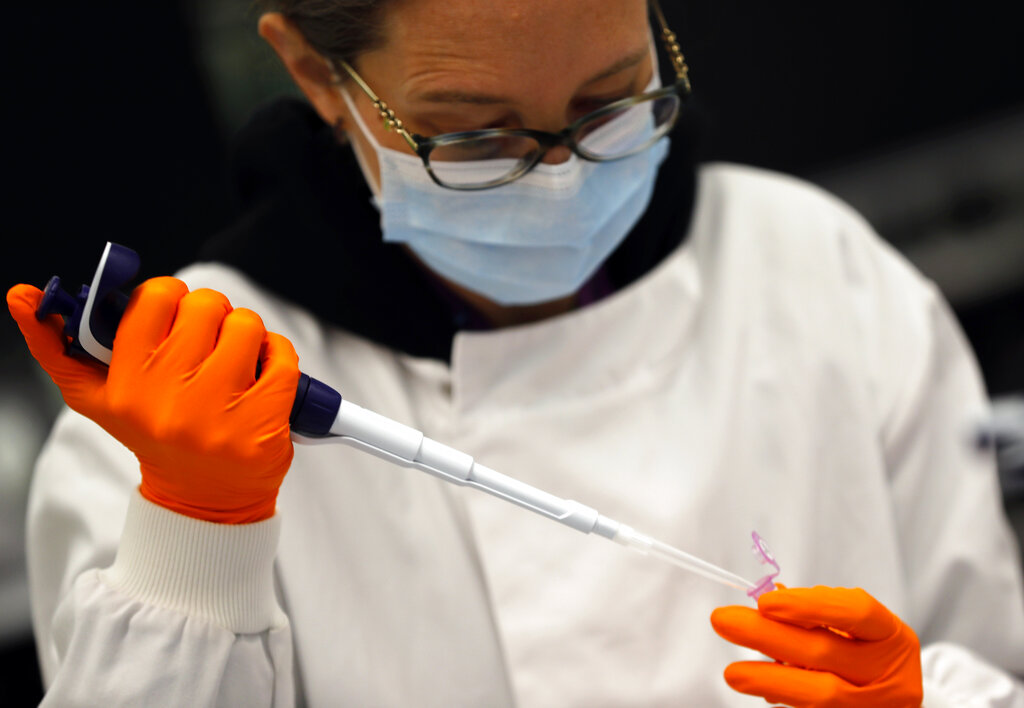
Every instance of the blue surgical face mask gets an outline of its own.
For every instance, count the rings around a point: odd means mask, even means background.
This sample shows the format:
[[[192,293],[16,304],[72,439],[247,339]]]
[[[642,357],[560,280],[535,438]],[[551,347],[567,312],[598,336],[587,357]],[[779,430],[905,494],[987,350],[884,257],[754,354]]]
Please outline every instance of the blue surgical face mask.
[[[368,183],[374,188],[384,241],[406,244],[420,260],[440,276],[502,305],[521,305],[545,302],[575,293],[619,245],[647,209],[659,166],[668,153],[668,137],[662,138],[650,148],[627,158],[602,164],[583,160],[574,154],[561,164],[539,164],[529,173],[514,182],[490,190],[460,191],[443,188],[432,181],[419,157],[380,146],[367,127],[346,90],[341,91],[358,126],[376,152],[380,169],[380,186],[375,185],[354,140],[353,145]],[[620,141],[634,143],[637,131],[654,131],[654,125],[628,111],[587,136],[587,142],[613,146]],[[459,170],[489,170],[480,163],[459,163]],[[657,73],[646,91],[658,88]]]

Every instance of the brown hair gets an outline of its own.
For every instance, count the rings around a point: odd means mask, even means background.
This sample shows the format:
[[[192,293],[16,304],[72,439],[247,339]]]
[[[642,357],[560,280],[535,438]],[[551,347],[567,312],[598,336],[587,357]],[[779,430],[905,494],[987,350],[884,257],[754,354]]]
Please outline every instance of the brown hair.
[[[360,54],[378,47],[384,42],[384,9],[395,0],[263,0],[259,3],[261,11],[281,13],[296,26],[313,49],[326,58],[346,61],[353,64]]]

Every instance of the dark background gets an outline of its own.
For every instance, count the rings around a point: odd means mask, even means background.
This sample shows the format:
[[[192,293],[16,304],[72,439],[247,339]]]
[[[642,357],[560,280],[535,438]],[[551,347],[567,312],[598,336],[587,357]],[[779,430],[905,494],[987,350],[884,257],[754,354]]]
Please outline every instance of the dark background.
[[[993,1],[962,3],[884,2],[836,3],[662,0],[686,53],[697,98],[710,126],[703,157],[741,162],[794,173],[831,189],[860,209],[887,238],[944,290],[975,348],[992,394],[1024,392],[1024,58],[1017,24]],[[172,272],[192,260],[196,246],[230,219],[224,159],[231,135],[254,105],[289,88],[289,82],[255,34],[256,15],[245,0],[153,1],[145,3],[20,3],[6,8],[8,92],[5,99],[4,168],[5,257],[0,262],[4,289],[17,282],[44,283],[54,272],[73,284],[88,281],[107,239],[133,247],[143,256],[143,277]],[[28,356],[10,319],[0,327],[0,349],[5,377],[0,393],[0,446],[6,449],[0,469],[0,614],[0,672],[4,705],[34,704],[41,696],[28,624],[22,548],[24,501],[32,460],[59,403]],[[1019,523],[1022,500],[1010,493],[1006,504]]]

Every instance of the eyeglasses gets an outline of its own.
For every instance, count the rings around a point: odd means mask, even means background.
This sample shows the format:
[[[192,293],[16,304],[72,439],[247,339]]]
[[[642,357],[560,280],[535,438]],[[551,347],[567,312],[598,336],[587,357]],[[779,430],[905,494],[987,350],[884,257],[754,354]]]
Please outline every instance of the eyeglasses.
[[[599,162],[623,159],[649,148],[672,129],[691,90],[686,63],[675,34],[669,29],[657,0],[649,0],[661,27],[662,41],[672,62],[676,77],[673,85],[616,101],[578,119],[558,133],[526,129],[490,129],[448,133],[433,137],[410,133],[386,102],[379,98],[351,66],[343,60],[338,63],[370,99],[382,119],[385,130],[397,132],[420,158],[433,181],[442,187],[459,190],[479,190],[493,188],[515,181],[533,169],[553,147],[565,146],[583,159]]]

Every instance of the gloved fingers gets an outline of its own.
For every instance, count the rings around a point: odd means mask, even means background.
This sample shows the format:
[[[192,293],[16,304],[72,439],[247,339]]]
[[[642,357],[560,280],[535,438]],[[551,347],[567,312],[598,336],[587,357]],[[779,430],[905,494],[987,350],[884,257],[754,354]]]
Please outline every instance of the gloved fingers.
[[[7,304],[33,356],[61,389],[68,403],[74,407],[74,402],[68,399],[102,386],[106,378],[105,371],[99,367],[65,354],[66,337],[63,332],[63,322],[60,316],[55,314],[49,316],[42,321],[38,320],[35,314],[43,295],[39,289],[27,284],[20,284],[12,287],[7,294]]]
[[[152,354],[167,337],[175,320],[179,302],[189,290],[184,282],[171,277],[158,277],[146,281],[135,289],[120,323],[115,337],[110,371],[115,372],[123,367],[127,373],[134,374],[147,362]]]
[[[833,673],[809,670],[777,663],[750,661],[731,663],[725,670],[724,677],[729,686],[738,692],[762,697],[771,703],[778,703],[797,708],[858,706],[867,704],[858,702],[858,688]]]
[[[260,351],[261,374],[248,395],[266,396],[267,394],[286,396],[289,403],[293,402],[300,377],[298,356],[290,340],[277,333],[267,332]]]
[[[893,636],[899,629],[902,623],[894,614],[864,590],[821,586],[810,588],[795,588],[775,591],[762,595],[758,601],[759,612],[766,617],[803,626],[815,625],[825,626],[845,632],[855,638],[870,641],[878,641]]]
[[[33,356],[46,368],[46,364],[59,362],[65,355],[64,347],[66,339],[63,333],[63,322],[59,315],[51,315],[41,322],[35,315],[43,294],[39,289],[27,284],[19,284],[8,289],[7,302],[9,310],[19,327]]]
[[[165,339],[159,344],[159,356],[173,358],[174,370],[188,372],[196,370],[211,354],[218,343],[218,339],[224,320],[233,309],[225,295],[213,290],[204,288],[185,293],[178,302],[173,322]]]
[[[203,376],[212,376],[224,381],[230,391],[240,393],[247,391],[256,382],[256,371],[266,335],[266,330],[261,318],[253,311],[243,308],[237,308],[228,313],[224,318],[215,347],[203,366]]]
[[[717,633],[730,642],[756,650],[774,659],[787,663],[834,673],[858,681],[871,679],[862,672],[863,662],[859,650],[863,648],[822,627],[805,628],[774,620],[764,616],[754,609],[740,606],[729,606],[715,609],[711,616],[712,625]]]

